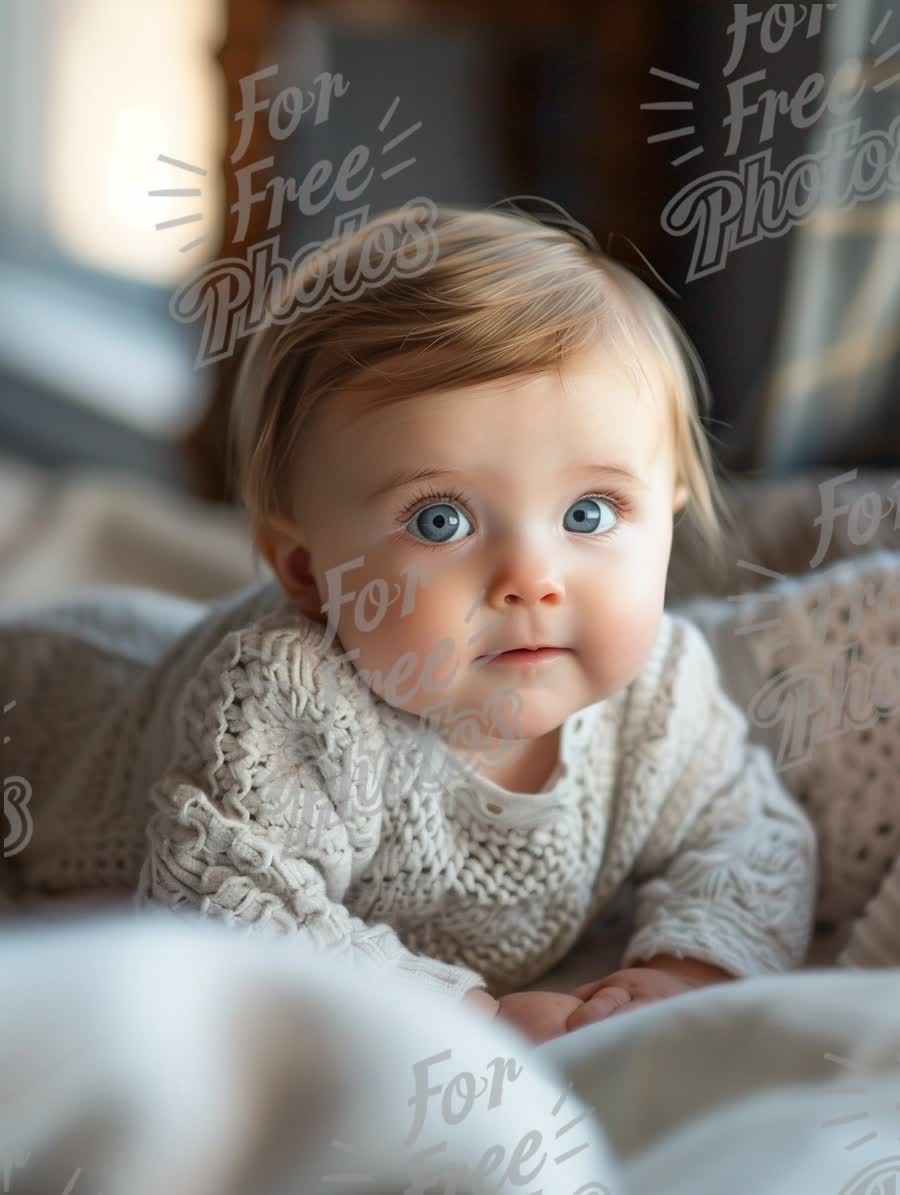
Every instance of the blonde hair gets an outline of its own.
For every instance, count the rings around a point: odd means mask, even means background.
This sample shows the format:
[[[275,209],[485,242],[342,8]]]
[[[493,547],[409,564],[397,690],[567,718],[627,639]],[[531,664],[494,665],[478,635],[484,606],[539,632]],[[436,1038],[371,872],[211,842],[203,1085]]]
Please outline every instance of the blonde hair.
[[[703,366],[687,335],[651,289],[633,273],[601,251],[585,228],[552,226],[524,212],[441,207],[417,199],[414,207],[394,208],[305,258],[269,298],[264,317],[248,343],[236,380],[229,430],[229,469],[235,493],[246,508],[255,539],[265,526],[289,525],[296,516],[296,452],[309,419],[319,406],[364,379],[368,390],[377,379],[371,406],[380,407],[450,389],[547,371],[602,343],[617,349],[623,363],[647,376],[644,361],[654,363],[672,425],[677,480],[685,484],[688,498],[685,512],[717,561],[723,560],[723,524],[734,525],[719,486],[704,424],[712,403]],[[377,269],[384,278],[348,298],[337,285],[348,277],[370,276]],[[427,225],[410,241],[397,236],[425,216]]]

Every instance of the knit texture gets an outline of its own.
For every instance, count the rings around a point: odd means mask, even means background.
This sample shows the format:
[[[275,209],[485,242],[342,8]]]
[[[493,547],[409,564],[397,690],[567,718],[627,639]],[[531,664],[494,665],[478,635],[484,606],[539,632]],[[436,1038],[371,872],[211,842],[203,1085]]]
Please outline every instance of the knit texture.
[[[230,626],[253,619],[280,600],[277,586],[255,584],[214,604],[195,602],[150,590],[107,586],[70,600],[0,613],[0,678],[3,706],[11,706],[1,720],[3,776],[23,782],[29,797],[23,816],[31,823],[26,846],[0,861],[0,889],[39,893],[63,892],[91,887],[134,887],[146,852],[146,824],[150,814],[149,791],[171,756],[175,728],[173,707],[192,675]]]
[[[809,820],[779,782],[766,749],[748,740],[746,718],[722,690],[710,646],[691,622],[665,612],[650,656],[636,678],[617,694],[573,714],[562,727],[558,768],[542,793],[510,793],[482,777],[423,720],[389,705],[364,685],[337,640],[323,644],[323,628],[281,598],[273,581],[210,608],[145,600],[140,617],[156,619],[161,656],[89,651],[71,634],[56,643],[40,674],[44,689],[57,688],[74,660],[91,686],[93,719],[73,719],[70,702],[54,703],[53,734],[39,736],[55,757],[52,766],[23,749],[22,768],[35,766],[35,840],[18,857],[24,885],[72,886],[125,881],[136,885],[137,901],[223,918],[249,931],[302,934],[319,948],[407,973],[419,983],[456,998],[477,985],[500,995],[533,982],[558,963],[628,881],[638,884],[635,931],[622,960],[627,967],[661,953],[703,960],[745,977],[799,966],[810,940],[816,879],[815,844]],[[102,598],[94,601],[94,647],[107,620]]]
[[[795,577],[788,577],[734,602],[734,620],[721,622],[714,648],[724,682],[748,715],[751,736],[768,745],[780,779],[807,811],[817,831],[819,862],[818,918],[820,927],[848,943],[838,961],[853,966],[900,965],[900,699],[900,552],[880,549]]]

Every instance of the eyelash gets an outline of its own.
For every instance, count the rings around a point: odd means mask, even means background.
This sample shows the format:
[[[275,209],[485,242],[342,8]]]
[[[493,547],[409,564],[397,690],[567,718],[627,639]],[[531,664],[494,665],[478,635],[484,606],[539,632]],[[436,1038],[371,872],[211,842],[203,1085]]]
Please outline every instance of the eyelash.
[[[399,513],[397,517],[398,526],[405,527],[415,514],[431,505],[443,502],[450,503],[457,503],[463,506],[469,505],[466,497],[458,490],[441,491],[429,490],[417,495]],[[580,501],[586,498],[597,498],[611,505],[620,517],[627,517],[633,513],[633,503],[623,495],[618,493],[589,493],[575,501]],[[616,534],[620,526],[618,522],[605,532],[602,538],[608,538]],[[430,549],[447,547],[447,544],[433,544],[416,540],[423,546]]]

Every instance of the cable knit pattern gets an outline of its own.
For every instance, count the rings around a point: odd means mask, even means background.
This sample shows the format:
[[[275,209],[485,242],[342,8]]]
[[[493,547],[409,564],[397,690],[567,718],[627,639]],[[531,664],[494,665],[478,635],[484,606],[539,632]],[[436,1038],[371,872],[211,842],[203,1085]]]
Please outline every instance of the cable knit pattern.
[[[138,902],[223,918],[247,931],[298,934],[367,966],[389,966],[450,997],[484,985],[497,996],[529,985],[556,965],[629,880],[640,883],[636,931],[625,956],[628,965],[662,952],[710,961],[744,976],[799,966],[809,943],[816,875],[810,822],[779,783],[767,753],[747,742],[745,718],[719,689],[715,662],[704,636],[689,622],[665,611],[649,660],[621,692],[571,715],[562,726],[559,766],[542,793],[511,793],[480,776],[421,719],[392,707],[365,687],[337,640],[324,648],[323,629],[279,597],[273,583],[219,605],[169,638],[157,665],[145,667],[136,689],[140,714],[99,724],[119,739],[106,747],[108,760],[132,759],[126,784],[121,767],[89,772],[94,787],[88,808],[118,809],[118,823],[84,821],[78,844],[99,833],[90,857],[99,858],[112,829],[145,834],[145,856],[134,878]],[[54,810],[57,850],[77,818],[88,773],[74,743],[65,743],[77,785],[58,767],[55,787],[42,795]],[[22,852],[25,880],[50,874],[54,851]]]

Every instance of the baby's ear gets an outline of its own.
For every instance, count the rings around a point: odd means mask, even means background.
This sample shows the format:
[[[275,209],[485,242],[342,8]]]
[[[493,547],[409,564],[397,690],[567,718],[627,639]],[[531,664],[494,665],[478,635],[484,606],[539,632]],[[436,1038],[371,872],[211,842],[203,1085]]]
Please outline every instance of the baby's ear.
[[[683,482],[678,482],[675,487],[673,501],[673,512],[678,512],[686,505],[689,496],[687,487]]]
[[[271,520],[258,527],[254,539],[257,547],[266,560],[286,594],[292,598],[308,617],[321,622],[325,619],[320,608],[322,603],[314,577],[310,569],[310,553],[301,540],[301,532],[298,527],[283,520]]]

